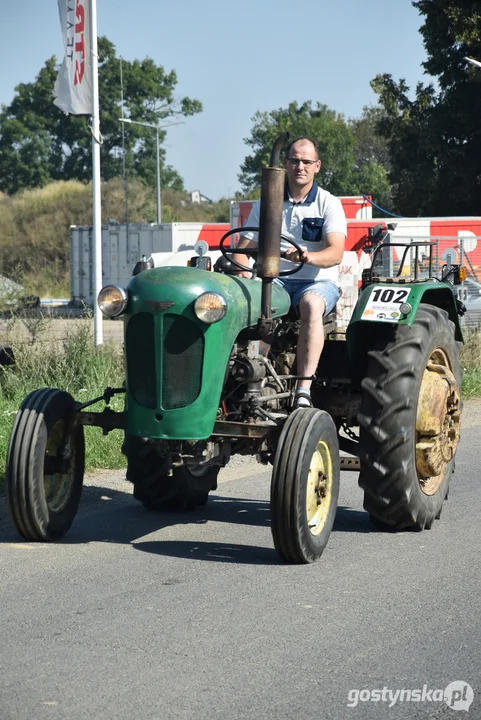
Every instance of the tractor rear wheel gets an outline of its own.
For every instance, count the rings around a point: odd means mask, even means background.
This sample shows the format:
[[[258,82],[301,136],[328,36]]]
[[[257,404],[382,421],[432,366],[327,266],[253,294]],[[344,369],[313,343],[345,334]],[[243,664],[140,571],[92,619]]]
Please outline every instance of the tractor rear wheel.
[[[271,481],[271,527],[275,548],[285,561],[291,563],[312,563],[320,557],[326,546],[334,523],[339,492],[340,476],[339,446],[336,428],[330,415],[324,411],[313,408],[299,408],[291,414],[284,425],[277,447]]]
[[[148,509],[159,511],[179,511],[191,509],[198,505],[205,505],[208,499],[209,491],[217,489],[217,478],[220,468],[216,466],[188,466],[174,467],[170,476],[165,467],[165,460],[157,455],[157,443],[134,436],[126,436],[123,450],[127,457],[127,479],[134,484],[134,497]]]
[[[362,382],[362,402],[359,417],[362,453],[359,485],[364,491],[364,507],[374,519],[396,530],[430,528],[435,518],[440,516],[441,509],[448,492],[460,431],[461,408],[460,390],[462,374],[459,359],[459,346],[455,339],[455,327],[445,311],[433,306],[421,305],[411,328],[399,325],[395,328],[394,337],[370,352],[366,376]]]
[[[23,402],[17,414],[10,438],[7,458],[6,483],[8,504],[14,525],[25,539],[33,541],[51,541],[62,537],[70,527],[77,511],[82,489],[85,453],[83,427],[74,423],[75,401],[69,393],[56,389],[41,389],[30,393]]]

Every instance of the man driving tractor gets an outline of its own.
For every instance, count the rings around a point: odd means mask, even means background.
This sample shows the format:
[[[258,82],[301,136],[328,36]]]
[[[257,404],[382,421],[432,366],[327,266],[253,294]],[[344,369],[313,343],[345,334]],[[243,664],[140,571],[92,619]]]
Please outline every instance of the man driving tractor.
[[[297,351],[297,374],[303,378],[298,381],[294,403],[294,407],[312,407],[310,388],[324,344],[323,317],[332,311],[340,297],[338,266],[342,260],[347,232],[347,220],[340,200],[317,185],[314,178],[321,168],[317,143],[309,137],[300,137],[293,140],[286,148],[284,163],[287,177],[282,214],[282,235],[297,242],[303,249],[302,255],[285,241],[281,240],[281,270],[291,269],[293,263],[304,261],[304,265],[296,275],[277,279],[290,295],[292,306],[299,315],[301,321]],[[247,231],[241,235],[237,248],[256,247],[258,233]],[[259,227],[260,200],[254,204],[246,224],[247,227]],[[245,255],[235,253],[232,258],[239,263],[245,262]],[[246,278],[251,277],[251,272],[241,271],[239,275]]]

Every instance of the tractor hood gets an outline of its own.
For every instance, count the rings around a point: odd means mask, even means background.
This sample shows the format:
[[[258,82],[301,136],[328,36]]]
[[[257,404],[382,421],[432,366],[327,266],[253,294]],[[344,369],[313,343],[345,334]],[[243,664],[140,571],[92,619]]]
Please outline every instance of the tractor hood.
[[[128,314],[154,310],[155,301],[171,302],[173,311],[194,317],[193,305],[196,299],[204,292],[215,292],[221,294],[227,302],[227,314],[225,320],[234,324],[239,330],[256,324],[260,315],[262,282],[186,267],[168,266],[150,269],[135,276],[130,282],[128,287],[129,297]],[[273,284],[273,317],[280,317],[288,312],[290,304],[288,294],[279,286]]]
[[[196,440],[207,439],[212,433],[232,348],[241,330],[256,325],[261,311],[262,282],[191,268],[171,267],[151,268],[133,277],[128,287],[129,301],[124,319],[125,337],[125,356],[127,375],[127,429],[130,434],[154,438]],[[207,292],[219,293],[225,299],[227,308],[225,316],[217,322],[208,324],[198,319],[194,310],[194,304],[198,297]],[[274,284],[272,290],[272,317],[280,317],[288,312],[290,305],[289,296],[283,288]]]

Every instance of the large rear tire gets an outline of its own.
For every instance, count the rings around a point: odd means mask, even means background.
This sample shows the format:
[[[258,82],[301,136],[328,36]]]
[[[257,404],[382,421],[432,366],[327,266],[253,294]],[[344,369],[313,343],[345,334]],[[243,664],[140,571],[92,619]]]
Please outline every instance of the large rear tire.
[[[284,425],[277,447],[272,474],[271,491],[271,527],[275,548],[285,561],[291,563],[312,563],[320,557],[326,546],[334,523],[339,492],[340,476],[339,446],[336,428],[332,419],[326,412],[313,408],[299,408],[291,414]]]
[[[41,389],[31,393],[25,398],[17,414],[10,438],[7,458],[6,483],[8,504],[14,525],[25,539],[33,541],[51,541],[62,537],[69,529],[77,512],[82,489],[85,455],[83,427],[74,423],[75,401],[69,393],[56,389]]]
[[[217,478],[220,468],[216,466],[194,467],[186,466],[174,467],[170,476],[166,471],[165,462],[157,453],[157,443],[134,436],[126,436],[124,444],[124,451],[127,457],[127,479],[134,484],[134,497],[148,509],[159,511],[179,511],[192,509],[198,505],[206,505],[208,498],[209,492],[217,488]]]
[[[460,390],[462,374],[459,361],[459,347],[455,339],[455,327],[445,311],[429,305],[420,305],[411,328],[400,325],[396,327],[394,338],[370,352],[366,376],[362,383],[362,402],[359,416],[361,445],[363,453],[359,483],[364,492],[364,507],[373,518],[396,530],[430,528],[435,518],[440,516],[442,506],[448,492],[460,430],[461,407]]]

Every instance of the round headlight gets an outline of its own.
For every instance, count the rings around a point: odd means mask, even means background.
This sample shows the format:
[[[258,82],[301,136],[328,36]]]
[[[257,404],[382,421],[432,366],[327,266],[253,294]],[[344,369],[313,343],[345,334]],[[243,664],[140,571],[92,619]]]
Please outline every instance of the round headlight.
[[[208,324],[212,324],[218,322],[225,316],[227,309],[227,304],[225,298],[220,294],[213,292],[206,292],[199,296],[195,302],[194,309],[197,318]]]
[[[103,314],[108,317],[116,317],[122,314],[125,310],[127,305],[128,297],[126,290],[116,285],[108,285],[103,287],[99,293],[97,302],[100,309]]]

